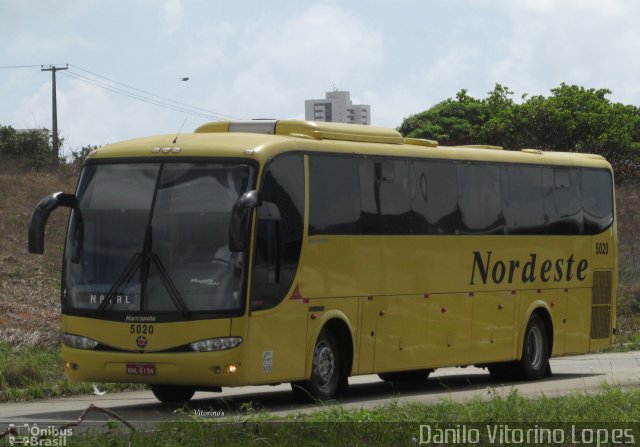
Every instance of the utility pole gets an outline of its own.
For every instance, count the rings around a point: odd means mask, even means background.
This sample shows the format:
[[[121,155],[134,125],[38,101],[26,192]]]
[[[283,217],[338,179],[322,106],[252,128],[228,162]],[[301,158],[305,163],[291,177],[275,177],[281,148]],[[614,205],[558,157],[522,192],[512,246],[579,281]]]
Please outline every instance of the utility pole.
[[[41,68],[41,71],[51,71],[52,75],[52,144],[53,148],[52,153],[52,167],[57,167],[59,163],[59,143],[57,121],[57,111],[56,88],[56,71],[61,70],[68,70],[68,65],[64,67],[57,67],[50,64],[49,68]]]

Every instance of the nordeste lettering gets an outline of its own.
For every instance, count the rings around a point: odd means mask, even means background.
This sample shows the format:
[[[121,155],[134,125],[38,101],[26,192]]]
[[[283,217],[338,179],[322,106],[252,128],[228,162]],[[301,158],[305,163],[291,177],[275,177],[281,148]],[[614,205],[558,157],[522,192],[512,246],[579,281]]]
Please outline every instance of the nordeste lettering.
[[[474,250],[473,257],[471,275],[469,284],[474,286],[479,279],[485,285],[489,283],[501,284],[505,282],[509,284],[520,281],[524,284],[529,284],[539,280],[544,283],[551,282],[571,281],[575,278],[579,281],[585,281],[588,264],[587,259],[576,260],[573,253],[568,258],[542,259],[535,253],[530,253],[528,259],[522,263],[518,260],[510,259],[505,260],[495,257],[493,251],[487,251],[483,253]]]

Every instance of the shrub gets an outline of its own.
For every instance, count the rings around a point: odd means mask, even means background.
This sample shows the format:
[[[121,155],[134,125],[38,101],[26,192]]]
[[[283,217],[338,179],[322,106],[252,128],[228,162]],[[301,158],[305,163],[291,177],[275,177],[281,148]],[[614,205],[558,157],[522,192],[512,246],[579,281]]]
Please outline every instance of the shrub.
[[[22,388],[32,383],[42,379],[42,373],[32,364],[22,359],[19,359],[6,365],[2,375],[7,386],[18,388]]]

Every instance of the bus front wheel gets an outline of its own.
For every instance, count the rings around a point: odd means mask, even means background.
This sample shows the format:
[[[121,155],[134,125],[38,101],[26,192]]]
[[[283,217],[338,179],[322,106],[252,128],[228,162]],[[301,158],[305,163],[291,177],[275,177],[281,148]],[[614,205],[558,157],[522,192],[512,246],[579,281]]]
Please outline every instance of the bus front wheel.
[[[151,388],[153,394],[158,400],[164,403],[180,404],[189,401],[195,393],[195,389],[191,387],[183,386],[161,385],[152,385]]]
[[[546,326],[542,318],[537,314],[533,314],[528,322],[524,338],[522,357],[518,365],[520,375],[523,379],[530,380],[537,380],[545,376],[549,369],[549,350],[548,345],[549,341],[547,337]]]
[[[343,380],[340,355],[335,337],[331,331],[323,329],[320,333],[315,345],[313,353],[311,377],[305,381],[292,383],[292,389],[296,396],[305,400],[313,399],[324,400],[332,399],[335,396],[339,389]]]

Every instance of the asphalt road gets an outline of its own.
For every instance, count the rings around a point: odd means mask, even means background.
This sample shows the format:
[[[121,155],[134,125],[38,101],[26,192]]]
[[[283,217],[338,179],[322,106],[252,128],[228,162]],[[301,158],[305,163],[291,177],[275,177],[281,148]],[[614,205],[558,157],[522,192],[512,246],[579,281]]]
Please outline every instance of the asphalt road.
[[[597,392],[606,384],[627,387],[640,387],[640,351],[623,353],[597,354],[551,359],[552,377],[536,382],[518,382],[500,383],[492,380],[486,370],[471,367],[465,368],[445,368],[438,370],[426,381],[422,383],[397,386],[379,380],[376,375],[359,376],[350,379],[349,394],[335,403],[347,408],[373,407],[390,401],[409,402],[438,402],[444,400],[463,401],[475,398],[488,398],[494,393],[509,394],[514,387],[521,395],[534,397],[542,395],[553,396],[578,392]],[[175,412],[177,408],[159,403],[149,391],[96,395],[44,400],[21,403],[0,403],[0,432],[6,429],[9,424],[37,424],[41,426],[58,426],[77,419],[90,404],[111,410],[134,425],[144,426],[163,421],[177,421],[199,411],[206,419],[239,414],[248,401],[255,410],[265,409],[276,415],[313,411],[323,407],[316,404],[301,404],[294,397],[288,384],[274,386],[254,386],[223,389],[222,393],[198,392],[183,412]],[[84,420],[82,427],[101,425],[110,417],[102,413],[91,411]]]

